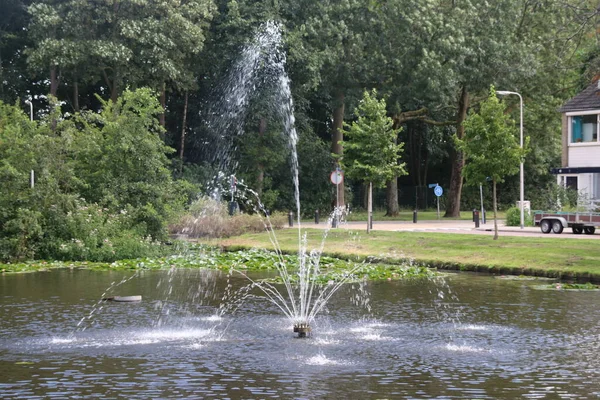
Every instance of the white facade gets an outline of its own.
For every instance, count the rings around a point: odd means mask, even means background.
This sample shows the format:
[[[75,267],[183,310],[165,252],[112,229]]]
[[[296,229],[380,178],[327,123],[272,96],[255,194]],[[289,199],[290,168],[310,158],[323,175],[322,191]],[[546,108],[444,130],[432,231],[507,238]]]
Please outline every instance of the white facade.
[[[581,199],[589,202],[591,207],[600,203],[600,110],[573,111],[566,113],[566,130],[563,126],[563,166],[557,172],[557,183],[561,186],[577,190]]]
[[[564,187],[578,190],[580,198],[584,204],[594,208],[600,203],[600,109],[596,110],[574,111],[565,113],[566,122],[563,126],[563,166],[557,172],[557,183]]]

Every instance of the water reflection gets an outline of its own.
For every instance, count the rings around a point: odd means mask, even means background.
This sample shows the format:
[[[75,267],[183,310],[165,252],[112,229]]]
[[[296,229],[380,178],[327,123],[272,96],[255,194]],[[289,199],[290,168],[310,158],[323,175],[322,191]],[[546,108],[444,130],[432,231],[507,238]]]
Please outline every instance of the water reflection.
[[[372,307],[370,312],[352,304],[353,289],[344,287],[330,302],[328,312],[317,319],[312,340],[294,339],[287,319],[269,302],[254,299],[244,302],[234,314],[217,315],[228,278],[214,271],[148,271],[118,287],[120,294],[142,294],[142,303],[104,303],[86,323],[87,329],[78,331],[75,326],[91,309],[111,283],[129,275],[121,272],[65,271],[0,276],[0,392],[3,398],[65,397],[194,398],[395,398],[549,398],[596,397],[600,391],[598,380],[599,354],[598,324],[600,313],[592,305],[600,299],[598,292],[562,292],[533,290],[530,282],[506,281],[469,274],[446,276],[444,285],[434,282],[385,282],[368,284]],[[243,279],[229,279],[234,291],[246,283]]]

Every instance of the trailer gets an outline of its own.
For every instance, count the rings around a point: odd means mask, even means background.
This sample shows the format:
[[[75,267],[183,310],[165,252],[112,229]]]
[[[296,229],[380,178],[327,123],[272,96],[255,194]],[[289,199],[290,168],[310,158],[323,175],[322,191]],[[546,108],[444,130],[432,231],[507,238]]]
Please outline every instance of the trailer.
[[[581,234],[583,233],[591,235],[595,233],[596,227],[600,226],[600,213],[586,212],[552,212],[536,211],[534,214],[534,222],[536,226],[540,226],[541,231],[546,234],[552,232],[559,234],[563,232],[564,228],[571,227],[573,234]]]

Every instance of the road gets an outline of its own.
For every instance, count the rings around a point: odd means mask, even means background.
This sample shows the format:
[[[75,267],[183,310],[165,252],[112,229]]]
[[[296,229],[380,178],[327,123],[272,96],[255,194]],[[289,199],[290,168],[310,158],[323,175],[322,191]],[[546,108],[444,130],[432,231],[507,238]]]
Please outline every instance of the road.
[[[426,221],[419,221],[416,223],[404,221],[374,221],[373,226],[373,230],[391,231],[427,232],[488,235],[493,236],[494,225],[492,220],[488,220],[486,224],[476,228],[474,222],[463,220],[430,220]],[[503,220],[498,222],[499,236],[520,236],[561,239],[600,239],[599,232],[593,235],[579,234],[577,235],[572,233],[570,228],[566,228],[562,234],[543,234],[538,227],[525,227],[523,230],[518,227],[510,227],[505,225]],[[366,222],[344,222],[336,229],[362,230],[366,230]],[[327,223],[322,222],[319,224],[303,222],[301,227],[308,228],[324,229],[328,227]]]

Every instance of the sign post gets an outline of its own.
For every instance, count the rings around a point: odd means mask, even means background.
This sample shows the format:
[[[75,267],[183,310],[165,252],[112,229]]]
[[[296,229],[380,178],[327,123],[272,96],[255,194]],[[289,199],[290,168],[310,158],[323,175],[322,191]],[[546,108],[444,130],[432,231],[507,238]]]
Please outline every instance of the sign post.
[[[438,220],[440,219],[440,215],[439,200],[443,193],[443,188],[437,184],[436,185],[434,188],[434,194],[436,195],[437,199],[437,216]]]
[[[337,227],[338,220],[339,206],[339,188],[344,179],[343,171],[338,167],[330,175],[330,180],[336,187],[336,207],[334,211],[334,218],[332,223],[332,227]]]
[[[230,178],[231,199],[230,203],[229,204],[229,215],[232,216],[234,215],[236,211],[237,205],[234,199],[235,192],[236,190],[237,180],[233,174]]]
[[[485,212],[483,202],[483,197],[482,184],[480,184],[480,193],[481,215],[482,223],[485,224]]]

